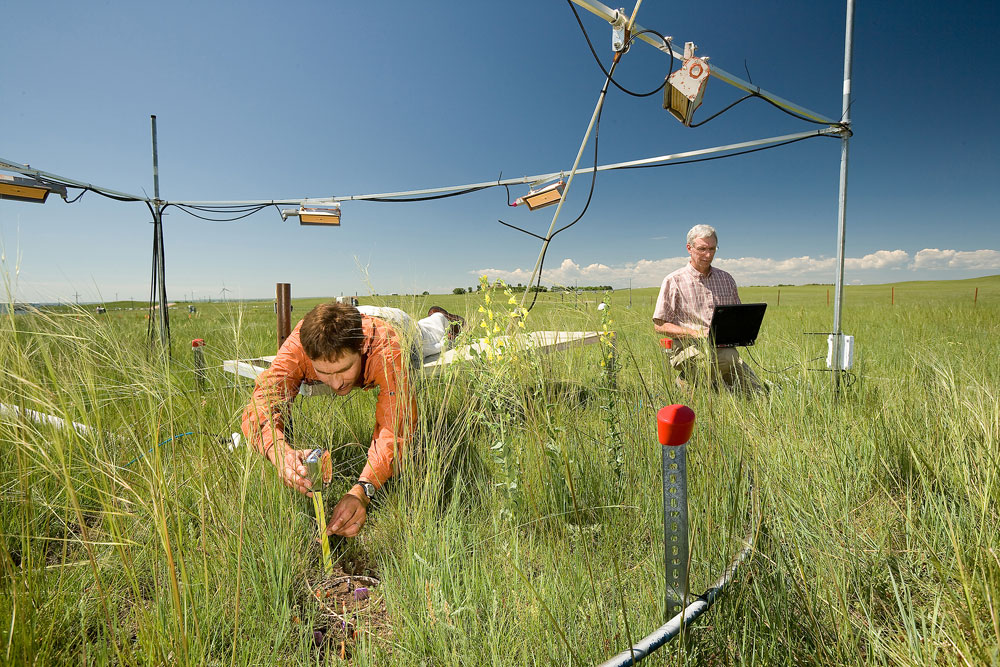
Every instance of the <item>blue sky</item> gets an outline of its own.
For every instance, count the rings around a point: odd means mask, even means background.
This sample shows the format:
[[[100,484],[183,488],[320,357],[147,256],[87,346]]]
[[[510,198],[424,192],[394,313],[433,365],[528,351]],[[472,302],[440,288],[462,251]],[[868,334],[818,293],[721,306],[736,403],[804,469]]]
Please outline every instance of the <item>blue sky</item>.
[[[0,69],[0,157],[113,189],[152,196],[150,113],[158,116],[161,197],[168,200],[231,200],[332,196],[416,189],[556,171],[571,167],[604,81],[564,0],[494,3],[395,2],[343,3],[45,3],[16,3],[4,9],[5,66]],[[993,43],[1000,12],[994,2],[858,2],[856,15],[847,235],[847,283],[972,277],[1000,273],[1000,164],[996,156],[1000,89],[991,81],[1000,59]],[[601,173],[587,215],[550,245],[542,282],[652,286],[684,261],[684,233],[694,223],[712,223],[720,232],[718,263],[744,284],[833,282],[840,141],[818,138],[748,156],[684,166]],[[170,299],[218,297],[223,287],[244,298],[273,296],[275,282],[292,282],[294,296],[439,291],[475,284],[480,273],[526,283],[538,254],[539,241],[497,224],[498,217],[544,235],[555,209],[508,208],[502,188],[429,203],[347,202],[340,229],[302,227],[271,209],[235,223],[204,222],[171,208],[165,220],[167,286]],[[714,64],[817,112],[840,117],[845,6],[838,2],[704,2],[691,5],[646,1],[639,10],[638,23],[697,46]],[[0,230],[6,274],[18,300],[147,298],[153,225],[144,204],[114,202],[89,193],[77,204],[0,202]],[[662,111],[660,95],[635,99],[611,88],[600,127],[600,163],[610,163],[803,131],[813,127],[753,99],[700,128],[686,128]],[[615,77],[634,90],[649,90],[662,81],[668,59],[649,45],[638,44],[623,59]],[[696,121],[737,99],[741,92],[712,79]],[[583,9],[580,17],[607,63],[611,28]],[[568,222],[582,209],[590,178],[577,179],[561,215]]]

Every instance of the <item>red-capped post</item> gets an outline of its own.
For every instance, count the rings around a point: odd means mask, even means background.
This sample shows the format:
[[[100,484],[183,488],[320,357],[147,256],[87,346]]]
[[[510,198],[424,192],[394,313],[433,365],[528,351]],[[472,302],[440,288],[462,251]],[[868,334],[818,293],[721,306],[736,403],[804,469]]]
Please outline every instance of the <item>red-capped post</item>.
[[[199,338],[191,341],[194,364],[194,369],[196,381],[199,391],[204,391],[205,387],[205,369],[203,349],[205,345],[205,341]]]
[[[686,457],[686,444],[690,438],[695,422],[695,412],[685,405],[674,404],[661,408],[657,413],[657,437],[662,447],[662,466],[666,586],[665,605],[667,620],[681,613],[687,605],[689,557]]]

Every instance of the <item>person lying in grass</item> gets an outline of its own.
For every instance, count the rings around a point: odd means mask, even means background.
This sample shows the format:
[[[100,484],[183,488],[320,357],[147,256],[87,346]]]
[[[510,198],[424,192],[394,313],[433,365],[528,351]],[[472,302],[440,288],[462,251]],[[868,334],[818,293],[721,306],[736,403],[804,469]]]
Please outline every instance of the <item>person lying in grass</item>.
[[[375,411],[375,426],[366,464],[356,483],[336,504],[327,527],[327,533],[355,537],[366,521],[368,504],[375,493],[394,473],[394,464],[411,437],[416,423],[416,405],[410,375],[421,366],[424,356],[440,352],[445,340],[453,336],[465,321],[438,307],[431,308],[427,318],[420,320],[415,332],[409,316],[399,309],[352,306],[331,302],[319,305],[307,314],[285,341],[270,368],[258,377],[252,397],[243,414],[242,429],[250,445],[275,465],[284,484],[309,496],[311,485],[304,459],[312,449],[297,449],[292,445],[284,416],[301,383],[326,384],[336,395],[345,396],[356,389],[379,388]]]

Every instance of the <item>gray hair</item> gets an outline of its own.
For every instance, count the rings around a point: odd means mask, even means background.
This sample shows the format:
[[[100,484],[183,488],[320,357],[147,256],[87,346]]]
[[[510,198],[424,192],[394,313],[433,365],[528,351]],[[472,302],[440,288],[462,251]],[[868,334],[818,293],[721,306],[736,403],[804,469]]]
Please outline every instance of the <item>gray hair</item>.
[[[694,240],[704,238],[714,238],[718,241],[716,230],[712,226],[705,224],[698,224],[691,228],[687,234],[687,244],[692,244]]]

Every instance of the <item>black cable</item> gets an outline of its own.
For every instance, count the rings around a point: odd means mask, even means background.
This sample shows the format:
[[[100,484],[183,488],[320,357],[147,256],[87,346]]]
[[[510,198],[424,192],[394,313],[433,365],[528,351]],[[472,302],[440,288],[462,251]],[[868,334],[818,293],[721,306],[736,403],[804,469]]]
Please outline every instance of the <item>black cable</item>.
[[[543,241],[550,240],[545,237],[534,233],[530,231],[505,222],[499,219],[497,221],[501,224],[508,227],[524,233]]]
[[[83,195],[87,193],[87,189],[83,188],[77,196],[72,199],[65,200],[67,204],[75,203],[81,199]]]
[[[699,127],[707,123],[717,117],[746,100],[754,96],[754,94],[750,93],[734,102],[711,116],[697,123],[693,123],[688,127],[694,128]]]
[[[155,288],[157,279],[158,241],[158,237],[154,230],[150,291],[147,310],[147,339],[152,340],[153,314],[153,304],[155,296]],[[150,211],[152,217],[155,225],[156,215],[151,204],[147,201],[146,204]]]
[[[464,190],[449,193],[419,197],[397,198],[384,198],[368,197],[353,199],[350,201],[369,201],[387,203],[418,202],[436,200],[465,195],[496,186],[492,185],[472,187]]]
[[[674,61],[673,52],[667,39],[661,34],[655,30],[647,29],[641,31],[631,36],[624,46],[622,53],[626,52],[634,39],[640,35],[647,33],[654,34],[660,38],[667,47],[670,57],[670,65],[666,76],[661,84],[655,89],[647,93],[636,93],[625,88],[618,83],[604,67],[600,60],[578,13],[575,7],[571,1],[567,1],[574,14],[591,52],[594,58],[601,70],[610,81],[620,90],[625,93],[635,97],[648,97],[662,90],[666,83],[673,69]]]
[[[580,213],[573,221],[550,234],[545,240],[538,265],[538,274],[536,287],[532,301],[527,309],[528,313],[533,309],[539,293],[545,257],[547,253],[548,245],[558,234],[573,226],[583,218],[589,208],[595,188],[597,172],[600,122],[604,109],[603,101],[597,114],[594,129],[594,160],[592,172],[592,179],[586,203]],[[609,83],[612,79],[612,75],[619,61],[617,58],[613,63],[608,73],[600,95],[602,101],[606,98]]]
[[[270,204],[266,204],[260,205],[238,216],[226,218],[214,218],[200,215],[190,210],[188,205],[174,204],[167,204],[164,209],[170,206],[174,206],[185,213],[199,219],[215,222],[230,222],[242,219],[250,216],[270,206]],[[196,207],[189,207],[198,210],[204,210]]]
[[[776,370],[769,369],[763,366],[753,355],[748,347],[744,349],[748,356],[753,362],[756,365],[763,371],[774,374],[783,373],[792,368],[799,366],[799,363],[792,364],[782,369]],[[806,363],[810,363],[824,358],[821,355],[820,357],[816,357],[805,362]]]
[[[266,207],[275,205],[269,202],[267,203],[239,204],[227,205],[222,204],[218,205],[200,205],[177,203],[168,203],[171,205],[212,213],[238,213],[250,211],[259,211]]]

